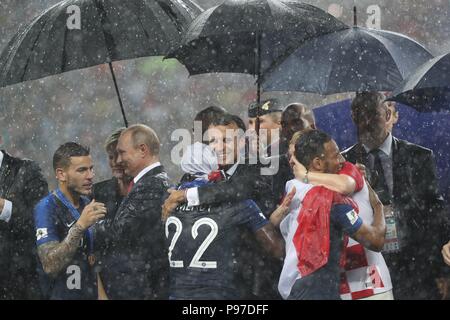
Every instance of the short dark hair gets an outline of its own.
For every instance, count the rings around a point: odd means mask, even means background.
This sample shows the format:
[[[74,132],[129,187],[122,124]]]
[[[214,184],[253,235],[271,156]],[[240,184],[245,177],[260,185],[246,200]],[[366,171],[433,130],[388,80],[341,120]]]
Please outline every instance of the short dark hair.
[[[217,126],[226,126],[232,124],[234,124],[245,133],[246,129],[245,123],[239,116],[227,113],[221,116],[214,119],[213,120],[210,124],[210,125]]]
[[[282,113],[281,120],[281,124],[282,128],[281,133],[284,140],[289,142],[292,138],[293,134],[297,131],[306,129],[310,127],[315,127],[315,119],[312,110],[307,108],[304,104],[298,103],[290,103],[285,109]]]
[[[197,113],[194,119],[194,121],[201,121],[202,125],[202,137],[214,120],[215,119],[222,116],[227,113],[225,109],[221,107],[213,106],[211,106],[204,109]]]
[[[295,156],[297,160],[307,168],[309,167],[312,161],[316,157],[323,157],[325,150],[324,144],[332,140],[331,136],[324,132],[319,130],[310,130],[303,133],[295,143]]]
[[[60,145],[53,155],[53,169],[55,170],[58,168],[66,168],[71,165],[70,158],[73,157],[89,156],[90,152],[89,148],[78,143],[74,142],[68,142]]]
[[[371,111],[376,109],[380,104],[384,102],[386,98],[384,94],[380,92],[372,91],[369,91],[365,92],[358,92],[353,100],[352,99],[351,108],[352,112],[354,113],[361,110]]]
[[[288,105],[282,113],[281,124],[286,124],[293,118],[302,119],[302,118],[306,120],[311,124],[315,124],[315,119],[314,114],[311,109],[310,109],[305,105],[301,103],[295,102],[297,103],[292,103]]]
[[[237,125],[239,129],[242,129],[245,133],[246,129],[246,126],[244,121],[240,117],[236,115],[232,115],[233,120],[236,125]]]

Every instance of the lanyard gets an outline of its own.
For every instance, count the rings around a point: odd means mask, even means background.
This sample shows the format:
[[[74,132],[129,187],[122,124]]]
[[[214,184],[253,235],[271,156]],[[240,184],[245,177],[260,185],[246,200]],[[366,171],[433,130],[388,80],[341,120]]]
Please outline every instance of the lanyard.
[[[81,217],[79,212],[73,205],[65,196],[61,191],[62,190],[58,189],[56,190],[55,191],[56,195],[60,201],[64,204],[71,214],[74,219],[77,220]],[[89,244],[89,252],[92,254],[94,250],[94,241],[93,226],[91,226],[91,227],[87,229],[86,234],[88,238]],[[88,202],[87,198],[81,197],[80,198],[80,205],[84,208]]]

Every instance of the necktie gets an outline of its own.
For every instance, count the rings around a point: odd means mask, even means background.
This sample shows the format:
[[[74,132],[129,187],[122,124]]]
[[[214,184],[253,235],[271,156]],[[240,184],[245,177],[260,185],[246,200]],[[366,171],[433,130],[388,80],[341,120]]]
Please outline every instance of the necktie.
[[[380,199],[383,204],[389,204],[392,200],[387,183],[385,176],[385,173],[383,168],[380,153],[383,152],[379,149],[374,149],[369,152],[374,156],[374,165],[371,174],[371,180],[370,182],[372,187],[376,192]]]
[[[127,193],[130,193],[134,185],[134,180],[132,179],[129,184],[128,186]]]

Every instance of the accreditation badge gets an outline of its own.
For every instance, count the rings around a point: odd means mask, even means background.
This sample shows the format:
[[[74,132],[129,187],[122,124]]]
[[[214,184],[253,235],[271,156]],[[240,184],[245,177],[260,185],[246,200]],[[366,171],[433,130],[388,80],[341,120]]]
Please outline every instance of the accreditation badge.
[[[401,247],[400,244],[399,234],[398,230],[398,226],[396,222],[396,216],[395,211],[393,205],[384,205],[384,211],[386,228],[385,243],[382,252],[385,253],[394,253],[399,252]]]

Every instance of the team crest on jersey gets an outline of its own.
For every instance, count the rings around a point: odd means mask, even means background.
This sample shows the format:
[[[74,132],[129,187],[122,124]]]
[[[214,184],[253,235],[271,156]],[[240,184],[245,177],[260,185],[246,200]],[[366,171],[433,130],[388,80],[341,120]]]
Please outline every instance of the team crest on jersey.
[[[47,228],[38,228],[36,232],[36,237],[38,241],[42,239],[44,239],[48,237],[48,232]]]
[[[354,225],[356,222],[358,218],[357,214],[356,214],[355,210],[348,211],[346,215],[352,225]]]

